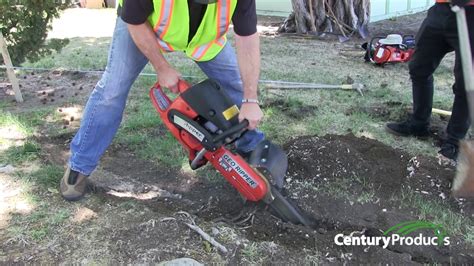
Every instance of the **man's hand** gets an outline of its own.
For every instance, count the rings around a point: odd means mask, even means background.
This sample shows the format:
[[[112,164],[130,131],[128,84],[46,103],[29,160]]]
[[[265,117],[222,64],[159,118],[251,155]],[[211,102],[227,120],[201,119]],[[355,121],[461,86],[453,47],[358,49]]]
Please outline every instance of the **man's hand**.
[[[256,103],[243,103],[241,107],[239,117],[239,121],[244,121],[242,120],[247,119],[249,123],[248,130],[252,130],[256,129],[258,125],[261,121],[263,118],[263,113],[258,104]]]
[[[158,80],[159,85],[164,88],[167,88],[172,92],[176,94],[179,93],[178,84],[178,83],[181,78],[181,74],[176,70],[170,66],[168,66],[161,69],[157,70]]]

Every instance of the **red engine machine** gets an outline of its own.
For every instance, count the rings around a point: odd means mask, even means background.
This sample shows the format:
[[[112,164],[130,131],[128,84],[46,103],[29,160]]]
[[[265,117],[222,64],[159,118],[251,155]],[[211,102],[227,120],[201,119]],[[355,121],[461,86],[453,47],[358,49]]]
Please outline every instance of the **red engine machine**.
[[[370,43],[367,43],[362,46],[366,51],[365,60],[369,62],[375,63],[377,65],[382,66],[389,63],[397,63],[402,62],[404,63],[410,61],[414,53],[415,49],[415,40],[414,36],[410,35],[403,36],[396,34],[392,34],[385,37],[376,37],[372,39]]]
[[[225,179],[234,186],[245,199],[255,202],[262,201],[269,205],[275,215],[286,221],[297,224],[310,225],[310,221],[297,207],[293,205],[280,193],[288,164],[286,154],[277,146],[267,140],[260,143],[252,154],[246,159],[228,147],[244,133],[248,125],[248,121],[238,122],[239,109],[224,92],[218,83],[209,79],[193,86],[181,80],[178,85],[180,93],[176,99],[171,101],[158,84],[151,88],[150,95],[153,104],[167,128],[189,153],[190,167],[195,170],[210,162],[215,169],[220,172]]]

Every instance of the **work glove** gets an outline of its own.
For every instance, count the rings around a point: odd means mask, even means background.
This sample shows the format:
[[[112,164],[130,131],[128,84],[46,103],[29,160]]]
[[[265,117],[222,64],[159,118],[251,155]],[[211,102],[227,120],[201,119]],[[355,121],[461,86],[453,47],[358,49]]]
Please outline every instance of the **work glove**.
[[[451,4],[456,6],[463,7],[467,6],[467,4],[471,1],[469,0],[452,0],[451,3]]]

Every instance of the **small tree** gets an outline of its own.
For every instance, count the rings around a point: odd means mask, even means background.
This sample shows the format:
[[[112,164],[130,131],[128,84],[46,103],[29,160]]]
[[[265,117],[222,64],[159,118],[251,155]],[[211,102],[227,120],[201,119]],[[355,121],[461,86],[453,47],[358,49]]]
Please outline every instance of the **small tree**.
[[[293,7],[293,11],[284,23],[280,28],[279,32],[296,32],[302,34],[311,34],[320,35],[324,33],[330,33],[339,34],[345,37],[349,37],[354,33],[358,33],[361,37],[366,38],[368,34],[367,26],[370,18],[370,0],[291,0]]]
[[[58,50],[69,42],[67,40],[51,40],[47,45],[45,42],[48,30],[51,29],[51,23],[52,19],[59,16],[59,11],[69,6],[69,1],[47,0],[0,0],[0,28],[9,48],[11,58],[14,65],[20,64],[27,59],[34,61],[45,55],[50,53],[53,49]]]

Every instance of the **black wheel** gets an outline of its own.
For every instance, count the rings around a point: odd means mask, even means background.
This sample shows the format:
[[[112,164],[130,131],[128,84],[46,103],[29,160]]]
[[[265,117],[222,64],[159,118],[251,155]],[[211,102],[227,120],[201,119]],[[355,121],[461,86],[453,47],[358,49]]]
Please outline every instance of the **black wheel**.
[[[281,219],[286,222],[289,222],[295,224],[299,224],[307,226],[313,226],[310,220],[297,206],[293,204],[287,199],[275,188],[271,186],[272,195],[274,196],[274,199],[269,205],[273,214]]]

